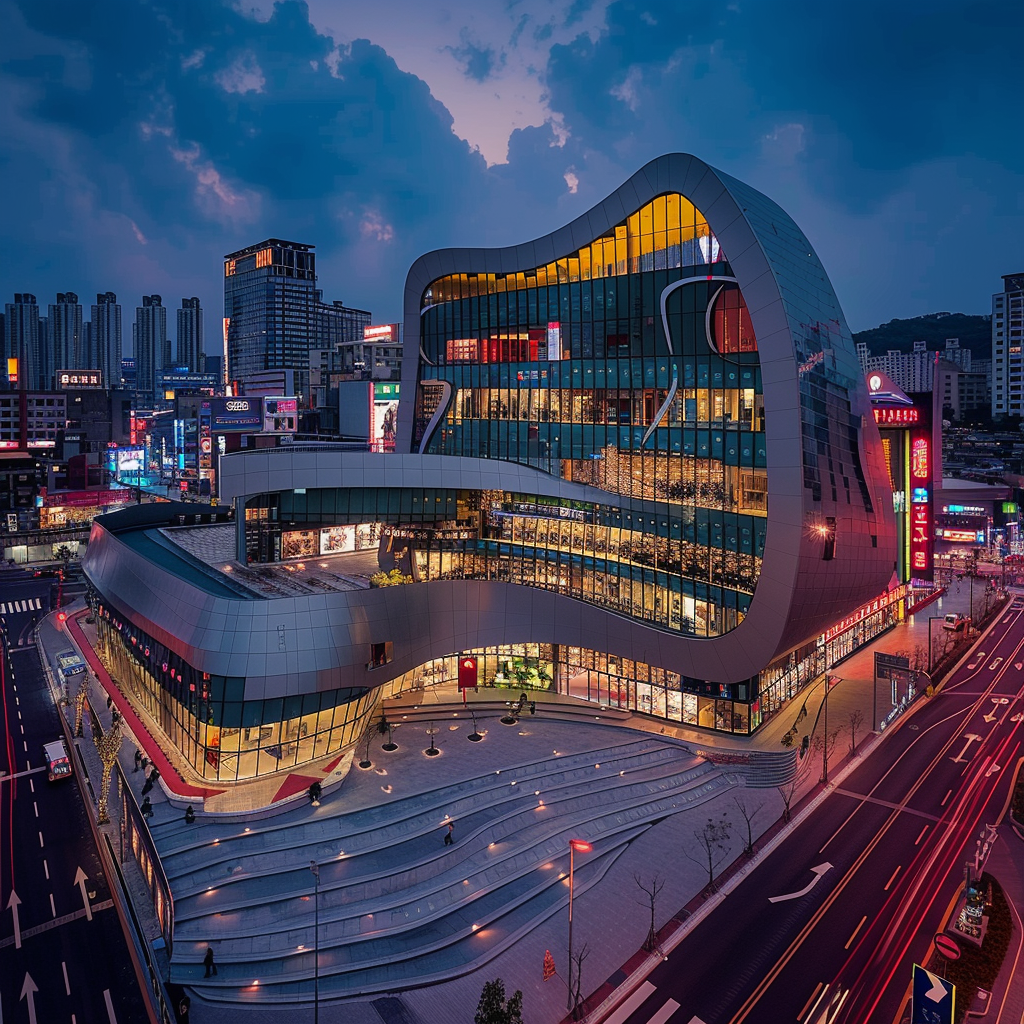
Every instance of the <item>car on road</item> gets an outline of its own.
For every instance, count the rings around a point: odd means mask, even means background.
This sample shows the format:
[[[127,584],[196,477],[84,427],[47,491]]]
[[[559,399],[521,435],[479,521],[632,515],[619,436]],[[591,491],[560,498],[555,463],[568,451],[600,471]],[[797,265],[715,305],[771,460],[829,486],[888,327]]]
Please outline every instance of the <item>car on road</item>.
[[[73,767],[67,749],[63,740],[59,739],[43,745],[43,751],[48,773],[48,780],[52,782],[59,779],[68,778],[73,774]]]
[[[963,614],[957,613],[949,613],[944,616],[942,627],[943,629],[956,632],[963,631],[966,627],[969,620]]]

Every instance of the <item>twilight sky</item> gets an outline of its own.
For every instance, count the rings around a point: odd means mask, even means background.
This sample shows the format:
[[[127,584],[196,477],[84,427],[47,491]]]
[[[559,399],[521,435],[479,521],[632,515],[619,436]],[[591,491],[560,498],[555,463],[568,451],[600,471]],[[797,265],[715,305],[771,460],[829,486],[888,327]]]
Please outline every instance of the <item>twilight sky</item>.
[[[87,306],[98,291],[115,290],[124,308],[125,339],[142,293],[158,292],[172,309],[183,296],[200,295],[206,312],[207,349],[216,351],[222,310],[222,255],[271,235],[315,244],[324,298],[371,310],[376,323],[399,319],[407,266],[425,250],[453,245],[506,245],[544,234],[588,209],[649,159],[667,151],[690,152],[751,184],[784,206],[815,243],[854,331],[939,309],[987,313],[1001,274],[1024,271],[1024,135],[1020,125],[1023,5],[965,0],[648,0],[311,0],[304,3],[240,0],[0,0],[0,177],[2,250],[0,302],[29,290],[44,306],[69,289]]]

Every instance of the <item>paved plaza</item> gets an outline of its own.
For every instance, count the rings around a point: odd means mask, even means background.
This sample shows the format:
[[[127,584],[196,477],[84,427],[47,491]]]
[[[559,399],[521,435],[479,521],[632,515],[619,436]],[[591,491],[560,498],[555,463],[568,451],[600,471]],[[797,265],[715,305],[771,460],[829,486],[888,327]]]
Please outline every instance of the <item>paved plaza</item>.
[[[377,736],[369,743],[370,769],[334,762],[319,808],[298,793],[269,816],[199,812],[195,824],[185,824],[176,776],[155,788],[150,828],[175,895],[175,950],[166,966],[170,979],[192,991],[192,1022],[260,1023],[279,1020],[283,1008],[300,1005],[290,1020],[312,1019],[314,923],[319,913],[321,1021],[355,1024],[401,1021],[471,1021],[483,983],[497,976],[524,993],[524,1019],[534,1024],[559,1021],[565,1011],[568,838],[591,841],[593,853],[578,855],[575,875],[574,946],[588,948],[583,967],[583,992],[624,977],[619,969],[644,943],[650,918],[638,883],[657,874],[664,883],[657,902],[657,927],[680,914],[707,883],[694,835],[710,817],[732,824],[718,870],[741,861],[747,815],[752,815],[756,838],[777,825],[785,803],[770,778],[702,758],[711,747],[759,755],[770,764],[799,710],[795,702],[751,738],[719,737],[593,706],[562,708],[538,700],[537,712],[507,726],[491,691],[471,716],[453,691],[437,687],[388,704],[398,750],[385,752]],[[881,682],[872,696],[873,649],[908,650],[927,642],[928,623],[938,639],[936,617],[972,604],[964,583],[845,661],[834,671],[842,680],[829,697],[833,728],[859,709],[864,719],[856,757],[878,741],[865,724],[889,711],[889,683]],[[799,765],[794,802],[823,799],[818,780],[820,765],[807,758]],[[820,720],[821,687],[808,693],[808,713],[798,726],[797,744]],[[125,742],[120,757],[125,776],[139,797],[143,776],[132,772],[135,745]],[[40,643],[50,653],[68,645],[47,620],[40,628]],[[201,964],[208,943],[214,948],[219,974],[207,980]],[[546,950],[553,954],[559,975],[544,982],[541,968]],[[107,719],[100,678],[92,677],[93,705]],[[97,756],[92,741],[78,741],[87,762]],[[310,861],[320,865],[319,908]],[[161,946],[155,920],[149,920],[147,938]],[[850,761],[848,736],[835,755]],[[454,825],[452,846],[443,842],[449,821]],[[135,882],[143,910],[147,893]],[[981,607],[983,582],[972,599]]]

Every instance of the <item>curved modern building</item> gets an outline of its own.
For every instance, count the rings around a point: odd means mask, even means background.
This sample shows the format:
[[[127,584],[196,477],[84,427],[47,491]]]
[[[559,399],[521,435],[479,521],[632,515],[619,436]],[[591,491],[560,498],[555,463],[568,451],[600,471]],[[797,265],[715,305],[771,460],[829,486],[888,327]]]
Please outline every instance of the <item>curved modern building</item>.
[[[459,655],[475,657],[480,684],[534,685],[712,730],[746,734],[849,650],[893,620],[901,591],[887,591],[896,561],[893,498],[868,397],[839,301],[807,239],[786,213],[762,194],[690,156],[669,155],[650,162],[596,208],[544,238],[504,249],[449,249],[426,254],[410,269],[405,290],[405,349],[395,455],[297,447],[236,453],[220,459],[220,492],[236,509],[233,526],[159,525],[138,508],[97,520],[85,562],[109,640],[175,742],[206,776],[231,779],[298,763],[350,743],[379,696],[457,678]],[[367,550],[376,567],[399,570],[405,584],[368,588],[334,553]]]

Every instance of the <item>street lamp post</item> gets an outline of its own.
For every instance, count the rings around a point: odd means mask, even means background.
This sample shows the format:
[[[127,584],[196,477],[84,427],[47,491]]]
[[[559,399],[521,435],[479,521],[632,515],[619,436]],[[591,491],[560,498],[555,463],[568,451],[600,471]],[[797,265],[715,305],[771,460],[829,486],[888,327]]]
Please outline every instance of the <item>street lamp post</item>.
[[[832,686],[830,678],[826,671],[825,678],[824,711],[824,719],[822,743],[822,750],[823,760],[821,780],[822,785],[828,785],[828,757],[829,753],[828,712],[828,698],[830,690]],[[840,681],[837,676],[836,685]]]
[[[583,840],[577,839],[570,839],[569,843],[570,855],[570,864],[569,883],[570,889],[568,915],[568,987],[567,1008],[574,1012],[576,1008],[573,984],[573,920],[574,870],[574,854],[577,850],[582,853],[590,852],[592,848],[591,844]]]
[[[314,1024],[318,1024],[319,998],[319,930],[318,913],[320,872],[318,862],[310,860],[310,868],[315,880],[315,894],[314,899],[315,913],[314,936]]]

